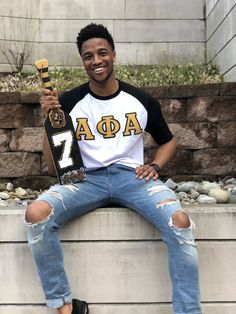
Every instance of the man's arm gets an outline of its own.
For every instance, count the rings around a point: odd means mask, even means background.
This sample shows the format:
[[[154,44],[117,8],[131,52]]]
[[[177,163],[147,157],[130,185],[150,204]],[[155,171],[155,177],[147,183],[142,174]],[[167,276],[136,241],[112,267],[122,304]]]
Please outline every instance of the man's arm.
[[[176,150],[176,142],[175,138],[172,138],[170,141],[158,147],[158,148],[156,151],[154,160],[151,162],[157,164],[161,167],[159,168],[163,168],[174,155]]]
[[[173,138],[168,142],[159,146],[156,151],[154,159],[152,163],[158,164],[160,168],[163,168],[173,156],[175,154],[176,148],[176,140]],[[146,178],[144,179],[148,180],[152,179],[157,180],[158,178],[158,173],[154,167],[149,164],[145,164],[147,165],[140,166],[136,168],[136,177],[140,179]]]

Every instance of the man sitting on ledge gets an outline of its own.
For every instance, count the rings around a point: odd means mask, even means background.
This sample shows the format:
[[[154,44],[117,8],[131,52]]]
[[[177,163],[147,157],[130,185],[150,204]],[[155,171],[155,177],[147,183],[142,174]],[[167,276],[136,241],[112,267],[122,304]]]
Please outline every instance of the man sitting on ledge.
[[[130,208],[143,216],[160,230],[164,241],[168,246],[169,269],[173,290],[173,308],[174,314],[201,314],[199,286],[197,252],[192,233],[193,224],[186,212],[182,210],[181,206],[174,193],[158,179],[158,173],[175,153],[176,143],[163,117],[159,102],[141,90],[124,82],[115,79],[113,69],[116,56],[113,38],[103,25],[91,24],[80,30],[77,39],[77,46],[86,71],[89,77],[90,81],[65,93],[58,99],[58,91],[43,90],[40,101],[43,112],[47,115],[50,109],[60,108],[69,113],[72,118],[86,171],[86,181],[74,183],[71,187],[60,185],[53,186],[28,207],[25,214],[29,243],[37,268],[45,295],[47,305],[61,314],[85,314],[89,312],[87,302],[73,299],[63,264],[62,250],[57,230],[66,222],[99,207],[107,206],[111,203]],[[151,164],[144,164],[143,151],[143,132],[148,131],[159,145],[154,158]],[[43,151],[49,167],[53,168],[49,147],[45,138]]]

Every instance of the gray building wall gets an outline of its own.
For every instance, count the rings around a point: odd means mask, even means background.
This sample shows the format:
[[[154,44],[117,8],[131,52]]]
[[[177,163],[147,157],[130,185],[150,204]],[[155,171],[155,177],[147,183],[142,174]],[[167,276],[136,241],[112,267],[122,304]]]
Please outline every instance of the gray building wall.
[[[25,51],[29,56],[25,63],[26,67],[24,69],[28,68],[30,64],[32,65],[39,55],[39,44],[41,40],[40,29],[40,0],[13,0],[9,1],[5,0],[1,0],[0,15],[0,71],[3,72],[7,71],[11,71],[9,64],[4,56],[2,52],[7,52],[9,57],[9,48],[15,52],[20,52]]]
[[[51,65],[70,66],[76,66],[81,63],[75,43],[77,33],[82,27],[91,22],[101,23],[107,26],[114,38],[118,57],[116,63],[127,64],[202,63],[212,61],[217,64],[226,81],[235,81],[236,75],[235,64],[236,54],[234,53],[236,45],[235,29],[236,11],[236,0],[118,0],[56,0],[49,2],[45,0],[1,0],[0,19],[0,40],[1,50],[6,50],[10,48],[14,51],[21,51],[24,47],[29,56],[27,60],[25,69],[30,68],[36,59],[48,58]],[[0,51],[0,71],[12,71],[8,63]]]
[[[206,0],[206,36],[207,58],[207,62],[211,61],[218,65],[221,74],[223,74],[225,81],[236,81],[236,0]]]
[[[78,31],[84,26],[91,22],[102,23],[108,27],[114,37],[118,56],[117,62],[123,64],[143,64],[201,62],[205,62],[205,32],[204,9],[204,0],[108,0],[67,0],[56,0],[49,2],[45,0],[1,0],[1,15],[2,15],[0,32],[1,48],[5,42],[6,46],[14,43],[8,40],[17,41],[20,47],[20,41],[27,41],[27,48],[31,52],[26,64],[32,64],[37,58],[48,58],[51,64],[56,64],[62,66],[76,66],[81,63],[75,43]],[[6,71],[10,69],[2,54],[0,58],[0,71]]]

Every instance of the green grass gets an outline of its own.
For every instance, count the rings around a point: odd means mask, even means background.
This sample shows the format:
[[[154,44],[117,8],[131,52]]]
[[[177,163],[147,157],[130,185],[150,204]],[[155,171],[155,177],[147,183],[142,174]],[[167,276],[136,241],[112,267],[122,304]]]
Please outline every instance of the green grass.
[[[185,65],[118,65],[115,66],[115,77],[126,82],[140,87],[145,86],[155,86],[178,85],[194,85],[210,83],[217,83],[223,81],[216,66],[211,64],[206,65],[202,64],[187,64]],[[53,83],[53,86],[60,90],[67,90],[86,82],[88,78],[83,68],[82,67],[74,68],[66,68],[54,67],[50,69],[50,77]],[[34,73],[9,75],[0,77],[0,91],[35,91],[40,90],[42,86],[37,72]]]

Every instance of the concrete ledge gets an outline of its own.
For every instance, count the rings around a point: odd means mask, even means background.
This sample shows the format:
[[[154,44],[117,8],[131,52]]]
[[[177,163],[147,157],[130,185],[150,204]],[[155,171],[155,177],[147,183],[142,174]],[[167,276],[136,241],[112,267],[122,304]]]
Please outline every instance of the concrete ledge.
[[[126,208],[100,208],[66,224],[60,231],[64,253],[65,263],[74,296],[87,300],[90,304],[91,314],[125,313],[171,314],[171,289],[168,272],[166,246],[160,239],[160,233],[142,217]],[[236,309],[235,285],[236,279],[236,256],[235,252],[236,230],[236,205],[223,205],[199,206],[185,207],[196,224],[195,236],[197,240],[199,255],[201,288],[204,314],[234,314]],[[3,284],[0,285],[0,314],[30,313],[35,311],[39,314],[52,313],[44,305],[44,299],[31,255],[27,246],[23,217],[24,209],[20,208],[0,210],[0,279]]]
[[[165,304],[151,304],[145,305],[139,304],[131,305],[127,304],[123,305],[94,305],[93,304],[89,305],[89,313],[94,314],[153,314],[171,314],[172,312],[171,305]],[[34,313],[41,314],[52,314],[53,312],[45,306],[41,305],[29,305],[25,306],[13,305],[7,305],[1,306],[0,304],[0,314],[30,314]],[[202,309],[204,314],[232,314],[236,313],[236,305],[232,303],[230,304],[219,303],[217,304],[203,304]]]
[[[121,208],[100,208],[80,217],[74,221],[67,223],[60,231],[62,241],[76,241],[129,240],[160,240],[161,238],[158,230],[142,217],[129,209],[120,207]],[[198,205],[184,206],[184,208],[189,214],[196,224],[195,237],[198,241],[206,239],[211,240],[217,239],[236,240],[236,230],[235,226],[236,218],[236,204],[222,204],[220,205]],[[26,241],[26,233],[24,224],[23,224],[25,208],[16,206],[9,209],[0,209],[0,242],[19,242]]]

